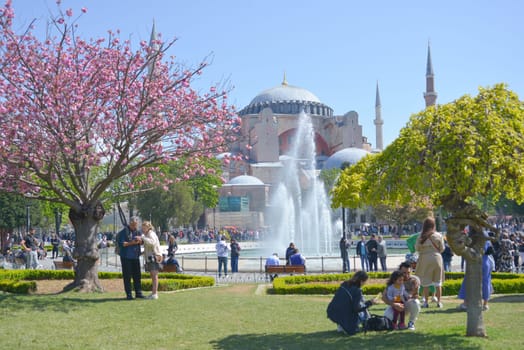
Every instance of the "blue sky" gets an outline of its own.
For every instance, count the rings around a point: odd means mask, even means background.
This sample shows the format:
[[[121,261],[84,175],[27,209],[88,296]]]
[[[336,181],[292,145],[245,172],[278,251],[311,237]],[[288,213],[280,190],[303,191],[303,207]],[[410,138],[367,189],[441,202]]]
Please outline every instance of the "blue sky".
[[[259,1],[241,0],[206,1],[202,0],[62,0],[63,9],[72,8],[77,15],[84,6],[89,10],[79,21],[79,33],[85,37],[104,37],[109,29],[120,29],[123,38],[130,38],[135,42],[149,39],[153,19],[165,40],[176,37],[178,41],[169,53],[186,65],[195,65],[211,54],[213,62],[195,84],[203,90],[213,84],[226,82],[231,87],[230,100],[240,111],[261,91],[279,85],[285,72],[289,84],[308,89],[339,115],[355,109],[359,114],[364,133],[375,146],[374,111],[376,82],[380,88],[385,147],[394,140],[411,115],[423,109],[427,47],[430,41],[438,103],[448,103],[465,94],[476,94],[479,86],[489,86],[503,81],[524,100],[523,60],[524,54],[524,2],[519,0],[472,0],[408,1],[370,0],[366,1],[272,0]],[[17,17],[16,24],[20,29],[34,19],[38,30],[43,30],[50,11],[56,11],[55,0],[12,0]]]

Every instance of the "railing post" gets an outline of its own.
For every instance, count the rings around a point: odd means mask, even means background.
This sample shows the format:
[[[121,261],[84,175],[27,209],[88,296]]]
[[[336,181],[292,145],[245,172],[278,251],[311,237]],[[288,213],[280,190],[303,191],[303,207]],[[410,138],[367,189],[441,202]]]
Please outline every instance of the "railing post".
[[[324,257],[322,254],[321,259],[321,273],[324,273]]]
[[[207,273],[207,254],[205,257],[205,271],[203,272]]]

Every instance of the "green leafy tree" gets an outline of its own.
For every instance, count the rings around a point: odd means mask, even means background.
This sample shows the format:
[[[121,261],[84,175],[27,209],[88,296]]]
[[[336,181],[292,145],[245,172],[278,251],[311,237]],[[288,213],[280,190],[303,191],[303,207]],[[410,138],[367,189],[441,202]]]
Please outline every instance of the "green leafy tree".
[[[184,170],[183,166],[181,162],[170,162],[160,167],[161,177],[168,187],[167,191],[160,187],[155,187],[151,189],[143,191],[133,196],[133,202],[143,218],[150,218],[155,226],[160,226],[163,231],[167,230],[171,227],[186,226],[190,225],[195,226],[198,220],[204,212],[205,207],[215,207],[218,202],[218,195],[217,188],[221,186],[220,169],[220,162],[214,158],[199,161],[210,171],[210,174],[199,175],[192,177],[185,181],[175,182],[176,178],[182,178]]]
[[[482,270],[481,265],[484,244],[487,239],[498,239],[484,234],[482,230],[498,231],[487,222],[487,216],[477,200],[479,196],[494,204],[502,195],[519,203],[524,202],[524,107],[518,96],[501,83],[490,88],[481,88],[478,95],[474,97],[466,95],[451,103],[432,107],[412,116],[407,126],[401,130],[399,137],[380,154],[367,158],[344,171],[333,193],[333,206],[355,207],[362,204],[395,203],[409,203],[420,198],[428,198],[434,207],[441,206],[447,213],[447,239],[455,254],[463,256],[468,263],[465,278],[468,305],[466,335],[471,336],[487,336],[481,309],[481,290]],[[466,238],[462,233],[468,224],[474,233]]]

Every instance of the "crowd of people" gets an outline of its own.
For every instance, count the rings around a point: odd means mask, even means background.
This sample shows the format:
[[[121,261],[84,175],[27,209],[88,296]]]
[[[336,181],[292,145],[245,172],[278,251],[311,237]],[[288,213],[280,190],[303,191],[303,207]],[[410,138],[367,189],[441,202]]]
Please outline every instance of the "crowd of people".
[[[449,271],[452,252],[443,235],[436,231],[436,224],[434,218],[428,218],[423,221],[422,232],[410,236],[408,244],[412,253],[406,255],[407,260],[401,263],[398,270],[392,271],[380,299],[387,305],[383,316],[391,321],[393,330],[415,330],[415,324],[422,308],[429,308],[430,293],[438,308],[444,307],[441,300],[444,272]],[[341,284],[327,308],[327,317],[337,324],[337,330],[351,335],[365,329],[369,315],[368,308],[377,303],[376,298],[365,302],[361,288],[368,278],[366,270],[376,271],[376,268],[369,258],[373,249],[379,250],[379,243],[369,243],[373,238],[366,242],[363,235],[356,249],[362,261],[362,270],[358,271],[348,280]],[[493,291],[490,274],[495,271],[514,271],[522,262],[522,237],[517,234],[510,234],[503,230],[500,239],[493,242],[493,236],[490,232],[477,231],[471,226],[463,234],[484,235],[485,241],[483,248],[477,248],[482,254],[481,266],[482,272],[482,285],[481,289],[482,311],[489,311],[489,300]],[[457,308],[463,311],[468,310],[467,276],[466,274],[457,297],[463,301]],[[346,259],[343,250],[347,250],[345,239],[340,239],[341,259]]]

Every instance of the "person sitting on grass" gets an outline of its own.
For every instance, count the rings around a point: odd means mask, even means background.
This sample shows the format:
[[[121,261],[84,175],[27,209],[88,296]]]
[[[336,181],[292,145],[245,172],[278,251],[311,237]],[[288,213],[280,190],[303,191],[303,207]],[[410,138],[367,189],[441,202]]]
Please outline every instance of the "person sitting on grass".
[[[400,304],[404,305],[410,296],[406,290],[404,284],[404,276],[402,272],[397,270],[392,273],[387,283],[386,294],[387,299],[391,302]],[[393,329],[406,329],[405,322],[405,311],[403,307],[398,309],[393,309]]]
[[[415,330],[415,323],[418,317],[420,310],[420,302],[418,298],[420,285],[420,279],[416,276],[411,274],[412,264],[408,261],[400,263],[399,270],[403,274],[404,282],[404,286],[409,295],[409,299],[403,304],[397,303],[388,299],[386,295],[386,289],[382,294],[382,300],[388,306],[384,312],[384,316],[392,320],[394,316],[394,310],[400,311],[404,311],[406,315],[409,315],[408,330]]]
[[[362,288],[368,279],[368,274],[364,271],[357,271],[349,280],[345,281],[341,284],[327,308],[327,317],[332,321],[337,324],[337,331],[346,333],[349,335],[353,335],[360,331],[368,316],[367,308],[376,303],[376,299],[364,301]]]

